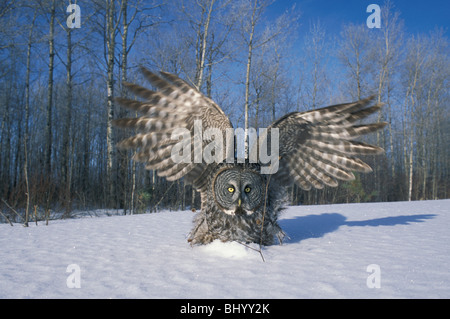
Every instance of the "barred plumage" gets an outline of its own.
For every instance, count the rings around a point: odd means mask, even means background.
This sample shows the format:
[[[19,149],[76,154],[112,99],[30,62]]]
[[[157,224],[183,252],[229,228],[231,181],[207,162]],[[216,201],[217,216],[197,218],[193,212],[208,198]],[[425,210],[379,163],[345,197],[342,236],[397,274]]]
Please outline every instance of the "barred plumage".
[[[291,113],[274,122],[271,127],[280,128],[280,167],[284,167],[276,174],[281,180],[292,179],[304,190],[309,190],[312,186],[319,189],[323,188],[323,184],[333,187],[338,185],[337,180],[351,180],[355,178],[352,171],[367,173],[373,171],[369,166],[353,155],[381,154],[383,148],[352,140],[360,136],[373,132],[384,127],[386,123],[377,123],[361,125],[354,125],[355,122],[364,118],[377,111],[381,108],[380,104],[368,107],[374,97],[370,97],[357,102],[335,105],[311,111]]]
[[[118,119],[113,122],[117,127],[134,129],[137,134],[120,142],[118,147],[137,150],[135,160],[146,163],[146,169],[153,169],[169,180],[184,178],[187,183],[191,183],[201,194],[201,210],[195,218],[195,225],[189,237],[191,244],[205,244],[217,239],[224,241],[255,242],[269,246],[276,237],[281,242],[284,234],[277,222],[278,216],[282,210],[286,195],[286,186],[293,182],[303,189],[336,187],[339,180],[349,181],[355,178],[353,172],[371,173],[371,167],[355,156],[380,154],[384,149],[353,139],[383,128],[387,123],[354,124],[381,109],[381,104],[371,105],[373,97],[350,103],[340,104],[305,112],[292,112],[273,122],[264,138],[270,139],[270,131],[278,128],[279,136],[279,164],[278,171],[271,175],[260,174],[261,163],[229,163],[226,152],[221,153],[214,149],[215,161],[195,157],[203,151],[210,151],[217,137],[213,134],[206,139],[181,141],[172,138],[172,134],[182,128],[192,136],[196,133],[195,123],[200,123],[203,132],[214,128],[223,133],[225,143],[225,131],[232,128],[229,119],[217,104],[173,74],[161,72],[159,76],[142,67],[143,74],[158,91],[152,91],[136,84],[124,83],[127,88],[144,101],[121,98],[115,99],[118,103],[131,110],[139,112],[141,117]],[[184,153],[177,162],[173,160],[173,153],[178,152],[181,147]]]

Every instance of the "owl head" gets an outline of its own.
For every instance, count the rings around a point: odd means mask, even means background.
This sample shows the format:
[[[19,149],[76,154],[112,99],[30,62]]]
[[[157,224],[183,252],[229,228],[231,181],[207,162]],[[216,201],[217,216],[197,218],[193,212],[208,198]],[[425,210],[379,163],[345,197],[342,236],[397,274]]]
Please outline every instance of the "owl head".
[[[250,215],[263,205],[264,199],[264,179],[260,173],[245,166],[234,166],[224,168],[218,171],[213,181],[212,189],[214,198],[219,207],[225,214],[232,215]]]

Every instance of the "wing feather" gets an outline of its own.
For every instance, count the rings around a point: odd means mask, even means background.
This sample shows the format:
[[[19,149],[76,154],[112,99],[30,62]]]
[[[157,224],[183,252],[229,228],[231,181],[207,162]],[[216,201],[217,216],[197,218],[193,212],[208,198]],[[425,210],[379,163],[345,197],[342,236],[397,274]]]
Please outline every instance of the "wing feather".
[[[384,127],[387,123],[354,124],[357,122],[380,110],[381,104],[370,105],[373,100],[373,96],[356,102],[334,105],[306,112],[296,112],[288,114],[274,122],[269,128],[279,128],[279,142],[280,168],[274,177],[285,182],[288,178],[303,189],[307,190],[312,187],[320,189],[325,185],[333,187],[338,186],[338,180],[348,181],[355,178],[353,171],[367,173],[372,171],[371,167],[356,156],[380,154],[384,151],[381,147],[353,140],[361,136],[378,130]]]
[[[139,85],[125,82],[124,84],[132,93],[145,100],[141,101],[124,98],[116,98],[117,102],[124,107],[140,113],[140,117],[132,118],[123,118],[114,120],[113,124],[120,128],[133,129],[136,134],[119,142],[118,147],[126,149],[136,149],[135,160],[146,163],[146,169],[156,169],[159,176],[163,176],[170,180],[176,180],[183,177],[196,188],[200,187],[205,184],[197,178],[217,163],[206,163],[202,160],[199,164],[194,162],[194,153],[201,151],[209,141],[205,140],[200,143],[194,143],[194,126],[195,120],[201,120],[203,130],[210,128],[217,128],[223,131],[232,126],[228,118],[217,104],[181,79],[170,73],[162,72],[158,75],[144,68],[140,69],[151,85],[157,89],[156,92]],[[174,162],[171,156],[174,146],[180,141],[171,139],[172,134],[175,130],[180,128],[188,130],[191,134],[190,145],[191,153],[183,154],[180,161]]]

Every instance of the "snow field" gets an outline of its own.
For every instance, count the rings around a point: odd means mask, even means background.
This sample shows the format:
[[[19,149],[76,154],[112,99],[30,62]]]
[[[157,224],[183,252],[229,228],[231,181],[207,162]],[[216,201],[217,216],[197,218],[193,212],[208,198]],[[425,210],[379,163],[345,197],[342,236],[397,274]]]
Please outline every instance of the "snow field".
[[[186,211],[138,215],[90,218],[50,221],[49,226],[31,224],[27,229],[16,223],[13,228],[7,224],[0,224],[0,298],[258,298],[450,298],[450,208],[450,200],[431,201],[351,204],[288,207],[281,218],[280,224],[290,238],[283,244],[262,248],[265,263],[257,251],[235,242],[223,243],[216,241],[208,245],[192,247],[185,240],[192,226],[193,213]],[[70,265],[77,265],[80,272],[72,269]],[[380,288],[371,288],[376,281]],[[375,271],[369,265],[379,267]],[[259,249],[258,245],[251,245],[255,249]]]

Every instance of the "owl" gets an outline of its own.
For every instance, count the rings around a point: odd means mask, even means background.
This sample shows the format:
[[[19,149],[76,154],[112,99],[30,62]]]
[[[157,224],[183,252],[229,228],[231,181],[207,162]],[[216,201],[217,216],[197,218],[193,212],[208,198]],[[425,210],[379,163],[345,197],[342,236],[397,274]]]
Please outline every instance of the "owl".
[[[138,117],[114,120],[115,127],[133,129],[136,134],[119,142],[118,147],[136,150],[134,160],[145,163],[147,169],[153,170],[170,181],[182,178],[199,192],[201,197],[201,209],[194,218],[194,226],[187,239],[192,245],[207,244],[215,240],[271,245],[276,242],[282,243],[285,234],[278,223],[278,219],[287,202],[286,188],[294,183],[307,192],[312,188],[321,189],[325,186],[336,187],[339,180],[349,181],[355,178],[353,172],[371,172],[371,167],[355,156],[381,154],[383,148],[354,140],[359,136],[382,129],[387,123],[360,124],[360,120],[381,109],[381,104],[372,104],[373,97],[350,103],[339,104],[304,112],[294,112],[282,116],[256,137],[256,141],[251,146],[244,143],[244,156],[237,150],[239,142],[228,117],[215,102],[175,75],[164,72],[157,74],[141,67],[143,75],[156,90],[150,90],[137,84],[123,83],[127,88],[143,100],[120,98],[115,99],[122,106],[142,114]],[[258,157],[263,149],[272,155],[270,164]]]

